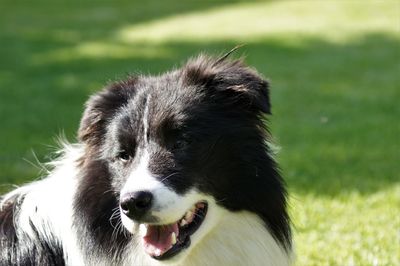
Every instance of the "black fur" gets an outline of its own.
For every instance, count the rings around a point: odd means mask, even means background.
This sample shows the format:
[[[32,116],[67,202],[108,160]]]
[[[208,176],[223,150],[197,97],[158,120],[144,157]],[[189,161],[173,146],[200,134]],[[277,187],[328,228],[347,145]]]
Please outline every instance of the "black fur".
[[[113,85],[89,100],[80,130],[81,140],[88,143],[88,155],[83,163],[83,179],[75,205],[79,214],[75,219],[85,219],[84,227],[80,227],[80,234],[86,235],[92,248],[90,252],[107,249],[112,252],[113,246],[110,236],[112,230],[109,221],[112,209],[117,208],[119,193],[130,171],[137,165],[140,151],[144,144],[143,137],[143,115],[147,109],[150,127],[148,138],[152,140],[149,148],[151,154],[150,171],[161,179],[174,174],[163,182],[177,192],[182,194],[193,186],[203,192],[214,196],[220,205],[232,211],[248,210],[261,217],[276,239],[286,248],[290,248],[291,238],[288,216],[286,210],[286,191],[277,166],[266,143],[268,133],[265,128],[264,114],[270,113],[268,83],[253,70],[244,66],[241,61],[219,61],[206,57],[200,57],[191,61],[181,69],[156,77],[136,77],[125,82]],[[123,230],[118,231],[116,253],[128,242]],[[122,151],[131,157],[127,163],[121,164],[117,158]],[[101,200],[88,204],[93,197]]]
[[[87,257],[95,255],[99,256],[102,254],[113,254],[116,259],[116,265],[123,249],[130,239],[129,234],[115,229],[120,222],[120,216],[114,214],[118,209],[118,195],[112,191],[110,176],[109,172],[105,163],[98,160],[89,161],[84,167],[83,174],[84,177],[81,182],[77,194],[75,205],[76,214],[75,219],[76,228],[78,235],[82,236],[80,244],[82,249]]]

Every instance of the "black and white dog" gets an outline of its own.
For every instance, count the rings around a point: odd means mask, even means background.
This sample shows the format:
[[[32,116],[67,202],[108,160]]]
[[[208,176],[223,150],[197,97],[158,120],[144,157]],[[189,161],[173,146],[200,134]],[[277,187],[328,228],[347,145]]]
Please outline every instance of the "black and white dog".
[[[21,187],[3,196],[0,205],[0,265],[166,265],[290,265],[292,254],[290,224],[286,208],[286,190],[268,145],[269,137],[262,117],[270,112],[268,84],[256,71],[244,65],[240,60],[216,59],[200,55],[181,68],[156,77],[143,76],[131,77],[124,81],[112,84],[89,99],[79,128],[79,144],[65,145],[59,160],[53,163],[53,169],[46,178]]]

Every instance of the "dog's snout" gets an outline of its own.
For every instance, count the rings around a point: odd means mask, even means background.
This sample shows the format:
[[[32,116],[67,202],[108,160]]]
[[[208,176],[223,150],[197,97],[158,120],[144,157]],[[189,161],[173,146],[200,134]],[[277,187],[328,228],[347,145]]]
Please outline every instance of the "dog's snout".
[[[127,216],[132,219],[139,219],[151,208],[153,200],[153,195],[151,192],[147,191],[138,191],[138,192],[123,194],[120,200],[120,206],[123,213]]]

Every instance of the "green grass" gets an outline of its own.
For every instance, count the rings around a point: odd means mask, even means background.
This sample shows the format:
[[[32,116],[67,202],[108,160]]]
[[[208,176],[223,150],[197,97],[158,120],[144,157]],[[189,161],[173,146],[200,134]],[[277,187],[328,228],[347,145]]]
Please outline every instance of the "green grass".
[[[247,61],[270,79],[272,84],[273,115],[270,119],[272,131],[281,149],[278,158],[289,187],[291,212],[295,226],[297,265],[400,265],[400,163],[400,73],[400,4],[396,1],[170,1],[102,1],[94,3],[81,1],[57,1],[43,0],[25,3],[8,0],[3,0],[0,11],[0,182],[2,191],[9,189],[11,184],[18,184],[38,178],[38,169],[26,161],[35,161],[34,151],[40,161],[45,161],[56,136],[63,132],[72,142],[75,138],[83,104],[89,95],[111,80],[122,77],[131,72],[158,73],[178,65],[188,57],[203,51],[214,53],[225,51],[240,43],[247,44],[241,51],[247,56]]]

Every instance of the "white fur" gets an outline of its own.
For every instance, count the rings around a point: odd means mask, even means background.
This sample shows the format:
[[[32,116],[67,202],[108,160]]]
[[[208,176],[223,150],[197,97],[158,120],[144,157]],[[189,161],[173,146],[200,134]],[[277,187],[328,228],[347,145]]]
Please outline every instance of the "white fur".
[[[149,122],[148,123],[149,107],[150,96],[151,95],[147,96],[145,110],[144,109],[143,119],[144,133],[144,137],[145,143],[148,143],[148,137],[147,139],[148,134]]]
[[[16,224],[17,234],[26,234],[33,236],[34,233],[30,224],[31,221],[40,234],[45,238],[51,231],[58,239],[62,239],[62,245],[66,260],[68,265],[83,265],[82,254],[77,245],[77,237],[72,231],[72,205],[77,183],[77,170],[76,161],[82,154],[83,149],[80,145],[71,146],[65,146],[65,156],[58,161],[52,163],[56,167],[46,178],[21,187],[13,191],[6,195],[2,202],[5,202],[14,195],[20,194],[25,196],[16,220],[13,222]]]
[[[132,189],[142,189],[151,190],[156,196],[155,214],[163,221],[172,222],[177,220],[198,201],[205,200],[209,203],[207,215],[201,226],[191,237],[192,243],[190,247],[169,260],[163,261],[154,260],[145,253],[140,243],[138,228],[125,217],[124,224],[137,238],[132,241],[132,245],[126,248],[123,262],[121,266],[136,265],[152,265],[156,266],[167,265],[203,266],[210,265],[251,265],[282,266],[291,264],[291,255],[286,252],[271,235],[262,222],[256,215],[248,212],[231,212],[219,206],[212,196],[203,194],[195,190],[191,190],[183,195],[179,195],[163,185],[152,176],[147,169],[149,155],[145,155],[141,163],[126,184],[123,191],[128,191]],[[82,254],[78,244],[79,238],[73,229],[72,217],[73,209],[72,203],[77,187],[78,170],[76,163],[77,159],[83,154],[83,146],[67,146],[64,158],[55,163],[55,168],[47,178],[22,187],[6,195],[0,206],[11,197],[19,193],[26,194],[16,223],[18,232],[33,233],[28,221],[31,220],[41,235],[46,236],[50,231],[59,239],[61,239],[67,265],[76,266],[84,265]],[[109,255],[105,253],[104,257],[93,258],[86,266],[115,265]]]

